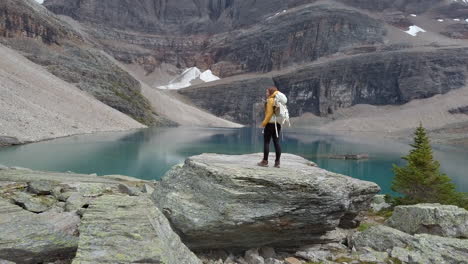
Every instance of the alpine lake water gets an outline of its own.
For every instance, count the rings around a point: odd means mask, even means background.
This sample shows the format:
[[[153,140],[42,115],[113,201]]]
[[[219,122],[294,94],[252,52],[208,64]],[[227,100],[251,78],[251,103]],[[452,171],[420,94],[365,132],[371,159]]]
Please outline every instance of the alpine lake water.
[[[0,164],[8,166],[19,166],[37,170],[65,172],[70,171],[77,173],[105,175],[114,174],[126,175],[148,180],[159,180],[173,166],[184,161],[187,157],[203,153],[238,154],[261,152],[263,145],[262,130],[253,128],[232,129],[179,127],[177,128],[152,128],[127,132],[81,135],[0,149]],[[406,164],[400,157],[407,154],[410,149],[408,144],[389,140],[320,134],[309,131],[292,129],[285,132],[282,137],[283,152],[299,155],[317,163],[321,168],[364,180],[376,182],[382,189],[382,193],[392,193],[390,186],[393,177],[392,166]],[[459,191],[468,192],[468,150],[444,146],[434,146],[435,158],[440,161],[442,171],[452,178]],[[359,160],[332,159],[329,155],[344,155],[347,154],[369,154],[369,159]],[[255,165],[259,160],[245,160]],[[272,152],[269,159],[274,160],[274,152]],[[274,151],[273,145],[270,151]]]

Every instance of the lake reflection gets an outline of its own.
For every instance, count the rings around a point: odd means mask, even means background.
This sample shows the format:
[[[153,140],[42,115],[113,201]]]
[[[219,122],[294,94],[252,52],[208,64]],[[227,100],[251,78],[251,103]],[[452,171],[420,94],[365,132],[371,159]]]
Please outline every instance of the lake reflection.
[[[114,174],[122,174],[150,180],[160,179],[172,166],[183,161],[187,157],[203,153],[242,154],[262,151],[262,130],[248,128],[238,129],[180,128],[154,128],[122,133],[105,133],[90,135],[75,136],[20,146],[0,149],[0,164],[11,166],[20,166],[38,170],[61,171],[71,171],[79,173],[95,173],[99,175]],[[315,162],[322,168],[357,178],[377,182],[381,187],[383,193],[391,193],[392,164],[404,165],[400,157],[408,152],[409,148],[406,144],[387,140],[317,134],[307,131],[292,130],[285,132],[282,143],[284,152],[297,154]],[[460,191],[468,191],[468,163],[468,151],[454,148],[436,149],[435,156],[442,162],[442,170],[452,178]],[[328,159],[326,156],[332,154],[358,154],[365,153],[370,155],[371,159],[358,161]],[[255,163],[258,161],[245,161]]]

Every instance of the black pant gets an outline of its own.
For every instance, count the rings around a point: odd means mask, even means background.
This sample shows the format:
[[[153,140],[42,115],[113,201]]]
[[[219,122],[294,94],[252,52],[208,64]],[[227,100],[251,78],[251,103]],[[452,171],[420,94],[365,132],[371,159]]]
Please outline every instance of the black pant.
[[[275,125],[274,123],[268,123],[265,128],[264,131],[264,160],[267,161],[270,150],[269,151],[270,143],[270,142],[273,137],[274,148],[275,146],[276,157],[275,161],[278,162],[280,161],[281,153],[281,147],[279,141],[279,137],[281,130],[281,125],[277,124],[278,133],[278,137],[276,134]]]

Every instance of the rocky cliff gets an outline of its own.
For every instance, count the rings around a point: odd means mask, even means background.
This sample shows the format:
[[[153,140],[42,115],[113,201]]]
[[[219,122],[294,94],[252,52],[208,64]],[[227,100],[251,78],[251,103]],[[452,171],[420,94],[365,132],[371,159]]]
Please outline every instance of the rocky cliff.
[[[168,2],[156,0],[139,1],[137,5],[126,1],[105,1],[47,0],[44,5],[55,13],[71,16],[86,25],[85,30],[95,37],[105,50],[124,62],[141,64],[149,74],[165,62],[180,68],[196,66],[203,69],[211,68],[216,75],[227,76],[248,72],[265,72],[299,63],[314,61],[319,57],[354,47],[381,44],[386,31],[382,23],[362,13],[330,4],[308,2],[306,6],[295,1],[175,1]]]
[[[308,112],[321,116],[326,116],[341,108],[345,108],[358,104],[370,104],[374,105],[403,104],[415,99],[426,98],[438,94],[442,94],[462,87],[466,84],[468,49],[464,48],[440,49],[427,48],[423,51],[412,50],[406,51],[384,51],[376,53],[334,59],[320,63],[315,63],[285,72],[270,73],[264,76],[226,79],[219,83],[201,85],[179,91],[193,101],[197,105],[227,119],[245,124],[251,124],[255,122],[255,113],[263,109],[254,108],[255,104],[262,101],[265,89],[274,84],[287,95],[290,101],[289,108],[291,117],[296,117]],[[238,103],[230,103],[228,98],[236,98]]]

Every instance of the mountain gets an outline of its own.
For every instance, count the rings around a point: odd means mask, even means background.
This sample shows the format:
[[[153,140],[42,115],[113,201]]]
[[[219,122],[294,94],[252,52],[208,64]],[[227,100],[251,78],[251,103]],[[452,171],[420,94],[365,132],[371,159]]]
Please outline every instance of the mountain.
[[[51,74],[46,70],[30,61],[17,52],[1,45],[0,46],[0,101],[0,146],[4,145],[15,144],[71,135],[103,131],[119,131],[146,127],[136,121],[97,100],[85,92]]]
[[[88,92],[102,102],[128,115],[142,123],[148,125],[156,124],[156,119],[153,115],[149,102],[141,94],[139,83],[126,72],[113,64],[100,50],[95,48],[86,41],[80,33],[54,15],[42,6],[31,0],[5,0],[0,3],[0,20],[4,22],[0,24],[0,43],[18,51],[32,61],[47,68],[51,73],[68,82],[75,84],[80,89]]]
[[[103,51],[117,63],[120,70],[129,73],[130,77],[125,83],[135,81],[135,88],[141,87],[147,98],[132,100],[140,95],[123,96],[134,106],[136,102],[145,109],[151,111],[154,119],[163,118],[174,120],[177,113],[157,106],[162,98],[172,98],[188,109],[196,107],[229,121],[250,125],[258,121],[265,87],[276,85],[290,98],[289,107],[296,124],[308,127],[327,124],[335,129],[360,129],[349,125],[346,120],[362,123],[364,105],[395,111],[410,104],[423,105],[425,101],[441,95],[450,97],[466,89],[467,70],[466,63],[468,44],[468,2],[452,0],[415,0],[401,1],[379,0],[196,0],[137,0],[46,0],[43,6],[56,15],[46,15],[60,22],[53,25],[67,25],[64,31],[57,26],[43,37],[43,42],[50,46],[66,47],[67,43],[86,43],[87,50]],[[398,130],[407,130],[421,121],[431,124],[431,129],[442,129],[450,125],[468,122],[467,115],[453,110],[467,106],[460,97],[438,110],[444,118],[436,122],[424,114],[427,108],[419,107]],[[377,131],[389,131],[399,115],[392,112],[375,120]],[[222,80],[206,83],[192,79],[207,70]],[[112,106],[113,100],[108,100],[108,94],[96,93],[95,97]],[[36,49],[28,55],[33,61],[48,65],[49,61],[35,58]],[[172,92],[162,92],[155,88],[181,88],[190,84],[192,86]],[[56,68],[69,67],[68,62],[59,67],[47,67],[56,74],[63,74]],[[126,111],[138,120],[143,112]],[[16,37],[12,46],[21,47]],[[226,98],[236,98],[236,102],[228,103]],[[104,80],[105,85],[112,82],[113,77]],[[84,53],[75,51],[74,55]]]
[[[76,21],[54,14],[33,0],[6,0],[0,2],[0,50],[3,59],[0,64],[0,79],[2,94],[0,100],[8,103],[0,105],[1,114],[0,145],[22,143],[76,134],[103,131],[125,130],[150,126],[161,126],[178,124],[194,126],[240,126],[234,123],[221,119],[179,100],[170,94],[150,89],[120,63],[103,51],[96,41],[86,33]]]

